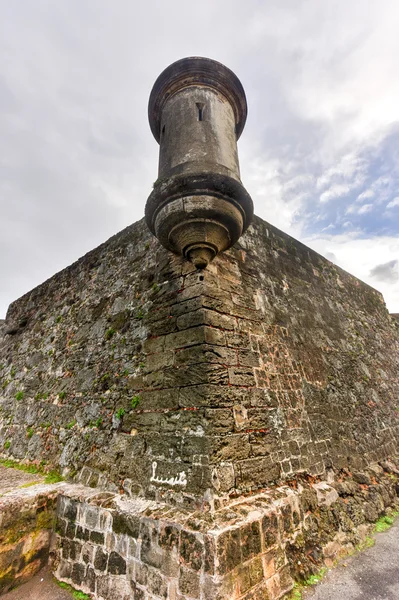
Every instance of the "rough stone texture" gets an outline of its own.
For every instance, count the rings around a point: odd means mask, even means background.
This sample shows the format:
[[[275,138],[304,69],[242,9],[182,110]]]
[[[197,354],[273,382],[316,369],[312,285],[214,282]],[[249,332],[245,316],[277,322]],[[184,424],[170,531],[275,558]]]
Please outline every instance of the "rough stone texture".
[[[304,474],[324,477],[327,469],[362,471],[369,464],[397,455],[398,423],[398,333],[396,321],[389,316],[380,294],[309,249],[257,218],[236,247],[216,259],[204,272],[195,271],[190,264],[164,250],[139,221],[11,305],[0,345],[1,426],[0,443],[4,453],[18,459],[41,459],[79,477],[84,484],[194,507],[209,505],[216,509],[237,497]]]
[[[59,498],[57,510],[58,520],[59,557],[56,576],[100,600],[133,600],[137,598],[148,600],[277,600],[291,590],[294,580],[304,580],[325,565],[331,566],[336,559],[346,555],[363,543],[373,527],[372,523],[397,503],[399,488],[395,465],[388,463],[382,467],[375,464],[360,474],[343,471],[338,480],[316,481],[309,477],[247,498],[241,497],[227,507],[211,512],[183,510],[152,501],[138,498],[127,500],[119,495],[71,485]]]
[[[55,521],[55,509],[59,486],[41,484],[26,488],[17,488],[10,491],[10,485],[11,480],[17,485],[26,479],[18,472],[11,470],[15,477],[5,477],[7,485],[0,485],[1,492],[0,503],[0,594],[4,594],[9,590],[27,581],[48,562],[52,535]]]
[[[241,84],[235,75],[223,65],[207,58],[189,57],[178,61],[166,68],[157,79],[151,93],[149,103],[149,117],[151,129],[160,146],[158,178],[147,201],[145,212],[147,225],[164,247],[191,260],[195,266],[203,269],[216,254],[234,245],[249,225],[253,216],[253,204],[240,179],[237,149],[237,140],[245,124],[247,109],[245,94]]]
[[[282,597],[296,579],[302,579],[358,545],[380,515],[396,503],[398,492],[397,444],[398,436],[398,323],[386,310],[380,294],[258,218],[236,247],[217,258],[203,273],[164,250],[150,234],[141,220],[11,305],[0,333],[0,445],[3,455],[14,459],[44,461],[80,481],[83,485],[58,484],[57,533],[60,546],[57,577],[101,600],[251,600]],[[37,529],[39,496],[25,525],[17,524],[18,536],[12,543],[13,517],[23,517],[26,504],[14,504],[2,524],[7,544],[16,544]],[[3,546],[5,584],[25,567],[11,547]],[[40,503],[54,502],[54,493],[43,492]],[[48,536],[42,556],[48,553]]]

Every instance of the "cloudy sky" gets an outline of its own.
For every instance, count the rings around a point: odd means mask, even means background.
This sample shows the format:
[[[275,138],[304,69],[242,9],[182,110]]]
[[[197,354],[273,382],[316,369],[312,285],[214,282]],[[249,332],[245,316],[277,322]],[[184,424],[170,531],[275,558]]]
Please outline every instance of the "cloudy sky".
[[[390,312],[399,312],[399,4],[391,0],[147,0],[0,0],[0,191],[0,318],[4,318],[9,303],[143,215],[145,201],[157,176],[158,148],[147,123],[147,101],[154,80],[167,65],[183,56],[198,55],[217,59],[233,69],[244,84],[250,109],[247,124],[239,143],[242,181],[254,199],[256,214],[322,253],[337,264],[383,292]]]

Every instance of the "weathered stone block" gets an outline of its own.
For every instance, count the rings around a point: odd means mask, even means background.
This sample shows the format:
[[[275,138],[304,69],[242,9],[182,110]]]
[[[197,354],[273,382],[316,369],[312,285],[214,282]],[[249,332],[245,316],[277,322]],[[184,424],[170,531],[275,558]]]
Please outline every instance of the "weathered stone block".
[[[244,594],[250,590],[254,588],[264,581],[264,576],[262,560],[262,556],[257,556],[255,559],[239,567],[237,575],[238,580],[239,584],[240,594]]]
[[[168,596],[168,582],[156,569],[148,568],[148,575],[146,585],[146,587],[149,593],[157,597],[166,599]]]
[[[237,486],[243,489],[251,488],[257,488],[259,480],[263,480],[265,482],[277,481],[280,475],[280,465],[276,464],[269,458],[258,458],[241,460],[237,466],[237,477],[236,475]]]
[[[256,387],[256,383],[253,371],[250,367],[230,367],[229,370],[229,384],[233,385],[245,387]]]
[[[106,571],[108,562],[108,553],[105,552],[102,547],[97,547],[95,552],[94,563],[93,563],[96,570],[101,571]]]
[[[197,571],[200,570],[203,564],[204,556],[204,545],[202,537],[194,533],[190,533],[183,530],[180,536],[180,555],[182,564],[189,568]]]
[[[108,566],[107,568],[109,573],[116,575],[121,575],[126,574],[126,563],[125,559],[116,552],[111,550],[108,560]]]
[[[140,558],[145,563],[156,568],[160,568],[163,560],[163,553],[158,544],[159,536],[157,527],[148,523],[143,523],[141,530],[141,545]]]
[[[72,569],[71,579],[76,586],[80,586],[82,583],[85,577],[85,573],[86,569],[85,565],[78,563],[74,563]]]
[[[234,434],[236,435],[220,436],[212,440],[212,444],[211,463],[218,463],[226,461],[238,461],[246,459],[251,455],[251,447],[248,434]]]
[[[88,529],[86,529],[78,525],[76,529],[75,537],[83,541],[88,541],[90,536],[90,530]]]
[[[103,545],[105,540],[105,536],[104,533],[96,531],[91,531],[90,534],[90,541],[94,543],[95,544]]]
[[[260,523],[257,521],[255,521],[241,528],[241,532],[242,556],[244,561],[254,557],[261,552],[261,538]]]
[[[198,573],[184,567],[181,567],[180,570],[178,586],[179,586],[179,590],[183,597],[198,598],[200,597],[200,578]]]
[[[216,542],[217,548],[217,558],[219,562],[218,571],[221,575],[227,573],[239,565],[242,561],[242,552],[241,535],[239,527],[234,529],[227,530],[218,537]]]
[[[131,536],[137,540],[139,536],[140,526],[140,519],[133,515],[127,513],[115,512],[112,519],[112,528],[115,534],[125,534]]]

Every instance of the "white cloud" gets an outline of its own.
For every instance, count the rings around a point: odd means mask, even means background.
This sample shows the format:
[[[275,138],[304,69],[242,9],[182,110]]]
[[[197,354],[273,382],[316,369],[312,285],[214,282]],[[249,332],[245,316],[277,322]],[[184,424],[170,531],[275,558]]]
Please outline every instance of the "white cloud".
[[[396,198],[387,204],[387,209],[396,208],[394,207],[399,207],[399,197],[396,197]]]
[[[374,198],[375,194],[375,193],[373,190],[369,189],[364,191],[357,197],[357,201],[361,201],[369,199]]]
[[[373,276],[373,270],[376,266],[394,262],[397,269],[397,260],[399,256],[399,241],[398,237],[381,236],[365,238],[353,233],[334,236],[322,235],[303,240],[312,248],[328,258],[333,254],[335,257],[334,262],[342,268],[380,291],[383,295],[390,312],[399,312],[399,278],[392,278],[383,281],[377,280]]]
[[[356,233],[356,213],[345,221],[346,209],[356,201],[379,204],[395,210],[399,160],[397,144],[385,149],[393,158],[389,169],[386,156],[379,153],[398,118],[399,80],[396,75],[399,50],[399,5],[385,0],[318,1],[236,0],[202,1],[193,19],[193,5],[185,1],[136,3],[126,0],[111,2],[68,0],[37,0],[33,3],[5,2],[0,28],[3,61],[0,76],[0,191],[2,218],[0,224],[0,317],[4,315],[8,303],[142,215],[146,198],[157,175],[157,146],[150,133],[146,117],[149,92],[156,77],[170,63],[185,55],[205,55],[221,61],[236,72],[245,87],[250,110],[247,125],[239,144],[242,181],[254,198],[256,214],[302,240],[310,225],[321,230],[333,224]],[[376,155],[381,168],[377,176],[370,167]]]
[[[346,184],[336,184],[332,186],[326,191],[320,195],[320,202],[323,203],[327,202],[333,199],[339,198],[343,196],[347,196],[350,192],[353,186]]]
[[[373,205],[371,204],[366,204],[362,206],[361,206],[358,211],[358,214],[364,214],[369,212],[373,209]]]

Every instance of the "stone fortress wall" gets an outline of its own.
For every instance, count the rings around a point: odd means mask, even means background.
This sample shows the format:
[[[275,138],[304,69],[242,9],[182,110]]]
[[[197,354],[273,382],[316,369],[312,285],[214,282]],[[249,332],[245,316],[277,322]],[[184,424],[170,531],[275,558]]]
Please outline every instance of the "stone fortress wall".
[[[399,493],[398,444],[399,349],[398,320],[388,314],[381,294],[259,218],[253,219],[253,202],[240,181],[236,141],[244,128],[247,111],[245,93],[236,75],[225,66],[206,58],[188,57],[168,66],[155,82],[149,101],[149,123],[160,148],[159,176],[147,201],[144,219],[120,233],[11,305],[5,322],[0,322],[0,452],[4,458],[38,463],[44,469],[59,469],[71,483],[51,484],[0,499],[10,515],[30,497],[31,509],[24,538],[3,536],[10,543],[0,551],[0,593],[41,565],[43,557],[53,556],[56,576],[101,600],[278,600],[292,588],[295,579],[302,579],[364,542],[373,522],[396,504]],[[55,531],[40,517],[44,499],[51,496]],[[44,544],[30,552],[39,530]]]
[[[394,465],[398,454],[398,321],[390,316],[379,293],[257,217],[236,246],[218,257],[203,271],[164,250],[140,220],[11,305],[0,337],[0,444],[2,457],[61,469],[65,477],[81,485],[58,484],[56,536],[47,542],[56,550],[56,576],[100,600],[216,600],[275,600],[284,596],[297,581],[363,543],[374,521],[397,502],[399,469]],[[6,587],[22,576],[20,556],[8,546],[13,558],[4,575]]]
[[[258,218],[234,249],[216,258],[205,271],[196,271],[192,265],[166,252],[139,221],[11,305],[8,313],[0,350],[1,421],[0,444],[3,454],[19,460],[43,461],[86,483],[188,506],[212,505],[305,473],[323,477],[329,469],[359,469],[397,454],[398,424],[398,333],[396,321],[389,316],[380,294],[309,249]]]

